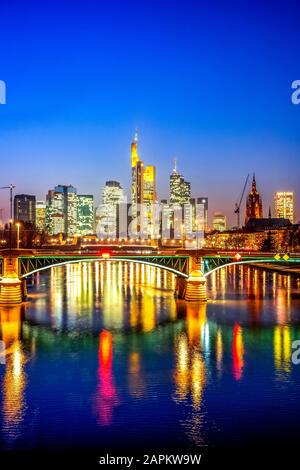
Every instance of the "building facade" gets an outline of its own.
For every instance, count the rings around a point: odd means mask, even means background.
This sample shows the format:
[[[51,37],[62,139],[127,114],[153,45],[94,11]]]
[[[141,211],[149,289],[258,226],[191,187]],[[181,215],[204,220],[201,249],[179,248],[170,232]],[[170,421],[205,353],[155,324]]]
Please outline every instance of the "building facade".
[[[45,229],[46,225],[46,202],[44,201],[36,201],[36,228],[40,231],[46,230]]]
[[[294,222],[294,193],[292,192],[276,192],[275,197],[275,214],[276,218],[282,218],[289,219],[293,224]]]
[[[77,189],[70,185],[58,185],[53,190],[49,190],[46,199],[46,226],[48,231],[51,235],[55,235],[61,233],[65,234],[67,236],[72,236],[76,234],[77,230]]]
[[[33,195],[19,194],[21,195],[15,195],[14,200],[14,221],[29,222],[35,225],[36,221],[36,197]]]
[[[88,235],[94,233],[94,199],[93,195],[77,195],[77,229],[76,233],[79,235]]]
[[[124,191],[121,185],[118,181],[110,180],[112,181],[107,181],[102,189],[101,199],[101,203],[97,211],[97,218],[98,222],[96,231],[99,238],[116,238],[118,233],[118,223],[119,211],[118,209],[120,205],[126,202],[126,199]]]

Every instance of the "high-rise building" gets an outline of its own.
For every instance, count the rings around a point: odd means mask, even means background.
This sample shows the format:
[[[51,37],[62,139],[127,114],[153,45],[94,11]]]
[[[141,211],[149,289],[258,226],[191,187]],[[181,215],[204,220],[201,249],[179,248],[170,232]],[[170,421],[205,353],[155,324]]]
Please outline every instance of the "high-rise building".
[[[126,202],[126,198],[123,189],[121,185],[118,181],[107,181],[104,186],[102,190],[102,203],[99,207],[97,213],[98,218],[97,233],[101,238],[110,237],[117,238],[118,226],[118,206],[121,204]]]
[[[206,197],[199,197],[197,198],[192,198],[190,199],[190,203],[192,207],[192,223],[193,231],[202,230],[202,231],[206,231],[208,226],[208,198]],[[187,206],[187,204],[184,205]]]
[[[170,176],[170,205],[181,205],[190,203],[191,195],[191,186],[189,182],[185,181],[184,177],[178,173],[176,166],[176,159],[174,163],[174,168],[172,173]]]
[[[249,194],[247,199],[246,210],[246,221],[245,219],[246,224],[248,223],[250,219],[258,219],[263,217],[262,200],[260,194],[257,190],[255,175],[253,175],[252,188]]]
[[[294,193],[292,192],[276,192],[275,197],[275,214],[276,218],[282,218],[289,219],[293,224],[294,222]]]
[[[77,195],[77,234],[82,235],[86,235],[94,233],[94,199],[93,195]]]
[[[54,235],[59,233],[63,233],[68,236],[75,235],[77,230],[77,190],[73,186],[59,185],[52,190],[49,190],[46,200],[46,225],[49,232]]]
[[[131,215],[133,219],[140,216],[142,220],[139,221],[143,223],[143,230],[146,234],[151,235],[153,230],[152,226],[153,204],[157,203],[156,184],[156,170],[155,166],[144,166],[144,162],[140,160],[137,149],[138,139],[137,131],[135,134],[134,140],[131,145],[132,182],[131,191]],[[142,230],[140,222],[137,226],[137,231]]]
[[[32,195],[21,194],[19,195],[15,195],[14,200],[14,221],[30,222],[34,224],[36,223],[36,197]]]
[[[219,212],[215,212],[213,218],[213,229],[221,232],[226,230],[227,226],[226,220],[226,216],[223,214]]]
[[[45,230],[46,222],[46,202],[44,201],[36,201],[36,228],[40,231],[41,231]]]
[[[131,196],[132,210],[136,213],[137,209],[137,205],[144,203],[144,163],[140,159],[138,153],[137,147],[138,141],[138,136],[136,131],[134,138],[134,140],[131,145],[131,157],[132,173],[132,177]]]

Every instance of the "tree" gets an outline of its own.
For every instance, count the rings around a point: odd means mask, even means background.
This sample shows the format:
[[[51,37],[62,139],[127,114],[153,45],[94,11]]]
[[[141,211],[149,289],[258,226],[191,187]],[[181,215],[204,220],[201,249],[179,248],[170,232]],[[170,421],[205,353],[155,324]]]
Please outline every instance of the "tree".
[[[276,244],[273,236],[271,232],[272,231],[269,231],[260,248],[261,251],[266,252],[274,252],[276,249]]]

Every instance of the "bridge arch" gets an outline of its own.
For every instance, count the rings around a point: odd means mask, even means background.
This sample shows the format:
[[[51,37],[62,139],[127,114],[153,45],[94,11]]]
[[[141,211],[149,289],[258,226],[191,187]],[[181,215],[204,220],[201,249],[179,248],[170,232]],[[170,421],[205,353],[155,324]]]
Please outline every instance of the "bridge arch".
[[[274,259],[275,258],[271,258],[269,259],[265,259],[251,260],[251,259],[239,261],[234,261],[220,265],[202,275],[206,278],[212,274],[224,268],[229,267],[235,265],[242,265],[249,264],[247,265],[258,264],[262,264],[277,263],[278,265],[278,260]]]
[[[157,263],[146,260],[127,258],[120,258],[116,257],[106,258],[85,258],[73,260],[67,260],[59,262],[55,262],[55,263],[40,267],[31,271],[20,276],[20,279],[25,279],[30,276],[36,273],[50,269],[53,267],[65,266],[71,264],[89,262],[125,262],[146,265],[170,272],[176,275],[184,278],[188,278],[188,275],[174,268]]]

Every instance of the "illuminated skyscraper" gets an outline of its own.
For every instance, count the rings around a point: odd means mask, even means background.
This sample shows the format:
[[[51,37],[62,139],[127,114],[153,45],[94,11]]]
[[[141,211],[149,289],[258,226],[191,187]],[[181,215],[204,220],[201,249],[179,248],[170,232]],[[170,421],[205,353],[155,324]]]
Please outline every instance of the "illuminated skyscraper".
[[[185,181],[184,177],[178,173],[176,166],[176,159],[174,162],[174,168],[172,173],[170,176],[170,205],[181,205],[190,203],[191,195],[191,186],[189,182]]]
[[[77,195],[77,233],[80,235],[88,235],[94,233],[94,199],[93,195]]]
[[[248,223],[250,219],[258,219],[263,217],[262,200],[260,195],[257,189],[255,175],[253,175],[252,188],[252,189],[248,196],[246,207],[246,221],[245,219],[246,224]]]
[[[21,194],[14,197],[14,221],[30,222],[34,224],[36,223],[36,197],[32,195]]]
[[[98,223],[97,229],[97,233],[100,238],[104,238],[109,237],[115,238],[117,236],[118,226],[118,209],[119,205],[126,202],[126,198],[122,187],[118,181],[107,181],[105,185],[102,190],[102,203],[99,207],[97,211]]]
[[[136,131],[134,138],[134,140],[131,145],[131,154],[132,176],[131,198],[132,206],[132,210],[135,215],[136,213],[138,204],[143,204],[144,200],[144,163],[140,160],[137,149],[138,140],[138,136]]]
[[[151,206],[157,202],[156,185],[156,170],[155,166],[144,166],[144,162],[140,160],[137,149],[138,139],[137,131],[135,134],[134,140],[131,145],[132,182],[131,193],[131,209],[132,219],[138,216],[142,216],[144,223],[144,229],[148,235],[152,235],[152,229],[151,224],[153,207]],[[142,228],[138,225],[138,231]],[[140,213],[141,210],[143,214]]]
[[[45,230],[46,220],[46,205],[45,201],[36,201],[36,228],[40,231],[41,231]]]
[[[65,227],[64,220],[64,201],[63,194],[59,192],[53,190],[49,190],[46,199],[46,229],[49,234],[54,235],[64,232]]]
[[[275,210],[276,218],[284,218],[289,219],[293,224],[294,222],[294,193],[292,192],[276,192],[275,197]]]
[[[59,233],[63,233],[67,236],[75,235],[77,230],[77,190],[73,186],[59,185],[54,188],[54,190],[49,190],[46,200],[46,225],[50,234],[54,235]]]

